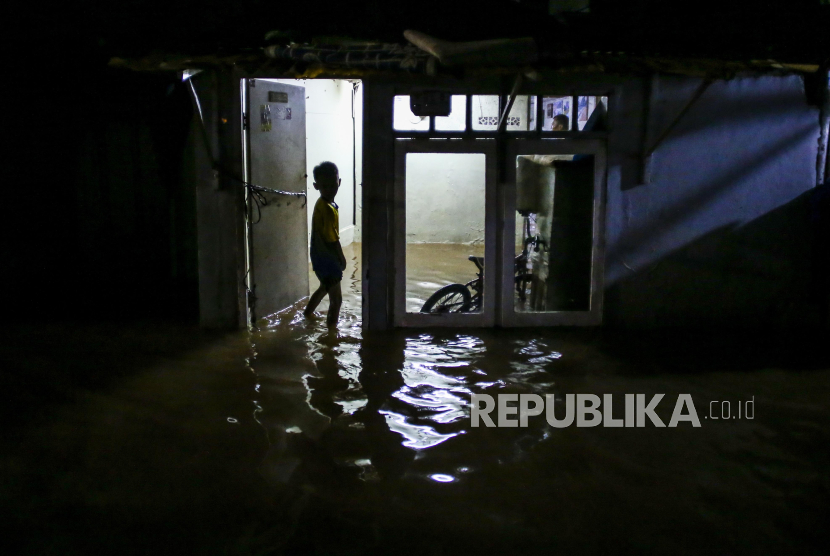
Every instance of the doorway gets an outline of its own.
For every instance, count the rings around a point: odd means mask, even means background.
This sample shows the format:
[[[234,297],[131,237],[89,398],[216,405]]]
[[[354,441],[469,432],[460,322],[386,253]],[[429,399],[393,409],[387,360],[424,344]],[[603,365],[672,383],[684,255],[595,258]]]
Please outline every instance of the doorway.
[[[496,272],[494,263],[496,255],[496,172],[495,143],[491,141],[397,141],[396,149],[396,196],[395,200],[396,288],[395,326],[427,326],[437,324],[447,326],[493,326],[495,319]]]
[[[363,92],[360,81],[337,79],[246,79],[242,81],[243,131],[243,165],[248,183],[274,190],[248,194],[246,228],[246,275],[248,324],[289,307],[309,295],[310,286],[316,287],[309,278],[309,248],[312,212],[320,194],[313,187],[313,168],[324,161],[335,162],[342,182],[336,200],[339,210],[339,230],[341,245],[351,251],[360,250],[360,206],[362,174]]]
[[[508,106],[506,97],[495,95],[452,95],[450,116],[418,117],[410,110],[411,98],[402,94],[394,98],[393,115],[395,141],[393,325],[397,326],[504,326],[599,325],[602,319],[605,167],[606,96],[520,96]],[[506,127],[498,132],[500,120]]]
[[[504,326],[599,325],[602,320],[604,258],[605,170],[606,166],[604,145],[598,140],[563,140],[516,141],[507,147],[506,180],[501,208],[504,215],[501,249],[504,263],[502,267],[500,324]]]

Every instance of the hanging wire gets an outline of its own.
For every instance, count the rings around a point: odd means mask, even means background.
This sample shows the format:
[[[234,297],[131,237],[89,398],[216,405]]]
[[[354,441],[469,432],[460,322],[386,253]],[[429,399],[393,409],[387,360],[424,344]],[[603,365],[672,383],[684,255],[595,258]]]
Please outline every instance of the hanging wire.
[[[261,222],[262,208],[269,205],[269,201],[266,196],[261,193],[265,192],[285,196],[302,197],[303,201],[302,208],[306,207],[307,195],[305,192],[292,192],[274,189],[256,185],[240,179],[229,173],[220,171],[221,169],[216,170],[233,180],[239,183],[248,189],[249,194],[257,209],[257,217],[256,221],[252,221],[252,225]]]
[[[251,223],[255,224],[261,221],[262,213],[262,208],[268,205],[269,201],[263,194],[263,192],[279,195],[297,197],[303,197],[302,209],[306,206],[307,200],[307,196],[305,192],[291,192],[265,187],[250,183],[237,177],[233,173],[222,168],[214,157],[210,144],[199,98],[194,85],[188,74],[187,79],[190,86],[190,91],[194,105],[199,118],[200,128],[202,137],[212,168],[217,174],[225,176],[247,188],[257,210],[257,220]]]

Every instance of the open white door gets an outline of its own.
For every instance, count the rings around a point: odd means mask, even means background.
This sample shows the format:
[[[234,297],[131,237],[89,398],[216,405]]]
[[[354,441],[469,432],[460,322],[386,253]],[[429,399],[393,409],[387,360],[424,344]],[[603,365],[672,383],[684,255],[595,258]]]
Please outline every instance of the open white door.
[[[249,314],[252,322],[283,309],[307,295],[309,291],[308,274],[307,213],[304,198],[263,193],[267,204],[258,208],[250,198],[249,257],[250,279]],[[246,128],[248,182],[256,185],[288,192],[305,192],[307,183],[306,168],[306,139],[305,88],[257,79],[248,79],[246,83]]]

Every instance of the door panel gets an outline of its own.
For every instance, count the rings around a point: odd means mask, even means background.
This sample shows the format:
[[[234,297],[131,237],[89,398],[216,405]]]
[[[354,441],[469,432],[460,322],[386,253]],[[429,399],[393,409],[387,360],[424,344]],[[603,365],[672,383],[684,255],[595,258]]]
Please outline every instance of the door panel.
[[[495,321],[498,269],[496,227],[495,146],[493,141],[423,141],[401,140],[396,143],[396,172],[394,221],[395,241],[395,283],[394,320],[396,326],[492,326]],[[429,312],[421,311],[426,305],[431,307]]]
[[[251,282],[256,302],[249,304],[252,321],[274,313],[307,296],[309,291],[308,275],[307,211],[302,198],[263,193],[268,202],[261,210],[260,219],[256,207],[250,207],[253,221],[250,227],[249,247]],[[306,146],[305,91],[302,87],[251,79],[246,82],[247,148],[248,181],[256,185],[291,192],[305,192],[307,187],[306,170]]]
[[[603,145],[597,141],[520,141],[511,145],[507,158],[507,184],[504,193],[504,216],[501,322],[505,326],[598,325],[602,319],[604,260],[605,155]]]

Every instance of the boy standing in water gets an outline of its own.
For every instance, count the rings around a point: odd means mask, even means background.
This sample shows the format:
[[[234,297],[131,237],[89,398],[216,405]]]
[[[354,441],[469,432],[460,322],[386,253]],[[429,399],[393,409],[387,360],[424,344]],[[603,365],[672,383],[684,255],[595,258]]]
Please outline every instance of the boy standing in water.
[[[340,282],[346,266],[346,260],[339,239],[339,218],[338,207],[334,200],[340,185],[339,170],[333,162],[323,162],[313,169],[314,187],[321,195],[313,210],[310,254],[313,269],[321,284],[311,296],[304,312],[305,317],[310,316],[325,296],[328,294],[330,303],[327,319],[328,326],[333,328],[337,324],[342,298]]]

